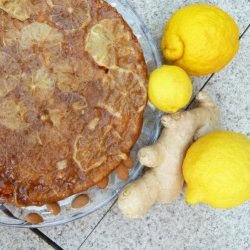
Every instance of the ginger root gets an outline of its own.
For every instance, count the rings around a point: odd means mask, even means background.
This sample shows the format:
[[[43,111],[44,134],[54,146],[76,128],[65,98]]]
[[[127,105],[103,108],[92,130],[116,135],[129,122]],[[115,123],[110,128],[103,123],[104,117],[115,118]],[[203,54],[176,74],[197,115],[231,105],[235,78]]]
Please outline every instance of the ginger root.
[[[141,149],[138,154],[139,161],[144,165],[150,168],[142,177],[126,186],[119,196],[118,203],[119,208],[126,217],[137,218],[142,216],[157,202],[164,203],[168,203],[177,198],[182,190],[184,182],[182,171],[182,165],[185,154],[192,142],[202,136],[219,128],[220,122],[220,116],[219,111],[215,103],[205,93],[201,92],[196,96],[197,108],[187,111],[162,116],[161,121],[164,127],[160,137],[154,145],[148,146]]]

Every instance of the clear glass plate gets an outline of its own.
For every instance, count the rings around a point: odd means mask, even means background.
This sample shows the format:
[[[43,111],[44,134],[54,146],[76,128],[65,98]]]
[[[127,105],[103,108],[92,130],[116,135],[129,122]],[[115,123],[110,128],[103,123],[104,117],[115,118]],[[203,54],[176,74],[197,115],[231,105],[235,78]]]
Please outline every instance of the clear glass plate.
[[[0,224],[15,227],[35,228],[40,227],[53,226],[69,222],[86,216],[102,207],[115,198],[125,185],[138,177],[144,167],[138,162],[136,157],[138,150],[142,147],[153,143],[158,138],[160,131],[160,119],[161,113],[156,110],[149,102],[144,113],[144,117],[143,128],[140,137],[130,153],[135,163],[135,167],[131,169],[129,177],[126,181],[122,181],[117,178],[115,174],[111,174],[109,184],[107,188],[103,190],[93,187],[86,191],[90,198],[90,203],[81,209],[73,209],[70,205],[75,196],[72,196],[59,202],[61,209],[61,213],[57,216],[55,216],[49,212],[46,206],[38,207],[33,206],[20,208],[6,204],[0,205]],[[150,72],[161,64],[157,48],[147,29],[139,17],[135,12],[128,4],[125,0],[105,0],[111,5],[116,8],[130,26],[140,42],[149,71]],[[36,225],[31,225],[24,221],[25,216],[32,212],[40,213],[45,221],[43,223]]]

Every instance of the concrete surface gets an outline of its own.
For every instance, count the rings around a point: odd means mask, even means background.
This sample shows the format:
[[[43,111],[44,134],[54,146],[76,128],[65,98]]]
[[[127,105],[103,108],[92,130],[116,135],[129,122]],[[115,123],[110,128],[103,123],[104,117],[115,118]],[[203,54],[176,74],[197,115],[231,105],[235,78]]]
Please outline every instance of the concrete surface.
[[[2,227],[4,226],[0,227],[0,249],[3,250],[25,250],[52,250],[55,248],[50,247],[44,240],[37,236],[28,229],[19,229],[4,227]]]
[[[187,249],[215,249],[244,250],[250,249],[250,202],[231,210],[216,210],[204,205],[189,207],[181,196],[178,200],[168,205],[157,205],[153,207],[145,218],[133,221],[123,218],[118,209],[116,204],[111,207],[112,202],[104,208],[86,218],[64,225],[52,228],[47,228],[40,230],[64,249],[110,249],[114,250],[133,249],[172,249],[176,250]],[[205,89],[217,102],[221,108],[224,128],[250,134],[250,28],[241,39],[241,47],[239,52],[232,62],[222,71],[214,75],[206,85]],[[167,0],[127,0],[141,16],[159,46],[163,26],[172,13],[180,7],[196,2],[212,3],[222,8],[233,16],[238,23],[242,34],[250,23],[250,0],[223,0],[197,1],[177,0],[173,1]],[[44,241],[29,230],[0,227],[0,249],[53,249]],[[204,85],[208,77],[193,78],[196,93]]]

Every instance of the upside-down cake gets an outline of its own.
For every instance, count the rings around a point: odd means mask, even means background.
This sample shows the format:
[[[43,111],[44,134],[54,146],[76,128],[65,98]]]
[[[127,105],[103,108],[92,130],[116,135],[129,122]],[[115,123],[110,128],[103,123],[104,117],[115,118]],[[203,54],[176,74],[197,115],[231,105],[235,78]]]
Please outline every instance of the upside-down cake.
[[[140,133],[143,113],[147,100],[146,87],[147,73],[145,61],[139,43],[129,27],[115,9],[102,0],[0,0],[0,202],[8,202],[19,206],[38,205],[61,200],[73,194],[81,192],[94,185],[108,175],[127,158]]]

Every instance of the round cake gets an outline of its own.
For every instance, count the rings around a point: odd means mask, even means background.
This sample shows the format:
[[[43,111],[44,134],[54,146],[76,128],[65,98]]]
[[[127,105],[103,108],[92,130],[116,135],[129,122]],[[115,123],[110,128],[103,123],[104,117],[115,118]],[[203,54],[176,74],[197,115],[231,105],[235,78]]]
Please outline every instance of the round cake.
[[[99,182],[126,160],[141,131],[143,113],[147,100],[147,71],[145,61],[139,44],[132,31],[115,9],[102,0],[0,0],[0,202],[6,202],[19,206],[40,205],[61,200],[69,196],[83,191]]]

